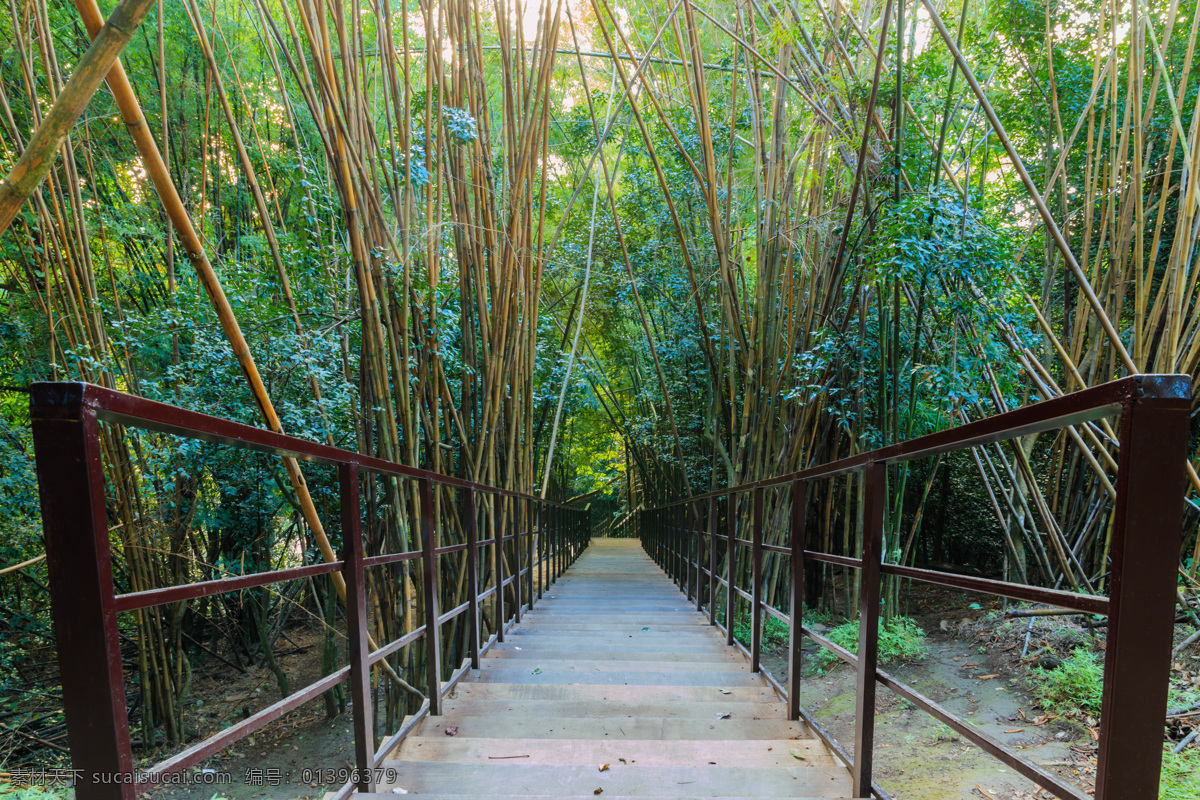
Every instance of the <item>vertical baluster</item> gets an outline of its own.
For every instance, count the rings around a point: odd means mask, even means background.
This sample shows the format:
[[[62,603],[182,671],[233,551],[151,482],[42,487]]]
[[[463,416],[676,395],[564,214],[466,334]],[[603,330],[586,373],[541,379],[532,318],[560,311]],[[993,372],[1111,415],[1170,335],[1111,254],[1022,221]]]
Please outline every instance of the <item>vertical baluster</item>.
[[[862,525],[862,552],[855,738],[855,758],[852,770],[852,788],[854,797],[869,797],[871,792],[878,646],[878,634],[883,526],[886,501],[886,465],[882,462],[869,462],[864,469],[865,497],[861,515]]]
[[[702,578],[703,573],[705,537],[704,521],[704,501],[697,501],[696,510],[696,611],[702,611],[704,603],[704,584]]]
[[[361,526],[359,473],[357,467],[345,464],[338,464],[343,540],[343,576],[346,586],[346,604],[350,675],[357,791],[369,793],[375,791],[374,768],[374,724],[371,704],[366,592]]]
[[[537,545],[538,551],[538,598],[543,599],[545,590],[547,567],[546,561],[548,557],[546,536],[549,512],[544,501],[538,500],[538,514],[539,512]]]
[[[1167,677],[1170,672],[1176,578],[1181,540],[1190,390],[1185,377],[1144,377],[1134,398],[1124,404],[1120,427],[1120,446],[1113,525],[1112,568],[1095,798],[1099,800],[1157,797],[1162,754],[1162,729],[1167,706]]]
[[[534,544],[538,518],[538,511],[536,501],[530,498],[525,501],[527,509],[527,515],[529,531],[526,540],[527,583],[526,584],[529,608],[532,609],[536,595],[534,583],[535,568],[534,563]]]
[[[504,591],[503,525],[504,516],[498,507],[502,497],[493,493],[491,497],[491,512],[493,535],[494,540],[493,551],[495,582],[496,589],[494,606],[497,623],[496,627],[497,643],[503,643],[505,639],[505,623],[506,619]]]
[[[464,508],[467,545],[467,569],[469,613],[469,655],[472,669],[478,671],[481,645],[480,640],[478,550],[478,537],[475,492],[469,488],[464,491]]]
[[[132,775],[133,767],[112,577],[110,544],[105,507],[105,484],[97,418],[83,401],[83,384],[34,384],[30,406],[53,617],[72,766],[80,773],[75,796],[81,800],[134,800],[136,787],[130,782],[100,782],[99,775]]]
[[[716,625],[716,613],[717,591],[718,584],[716,572],[716,550],[717,511],[718,507],[716,495],[709,497],[708,537],[709,541],[709,580],[708,587],[709,621],[710,625]]]
[[[790,597],[790,618],[788,672],[788,720],[799,720],[802,661],[804,594],[804,551],[806,530],[808,483],[797,479],[791,483],[792,512],[791,516]]]
[[[432,716],[441,714],[440,628],[438,621],[438,571],[437,567],[435,522],[431,480],[426,478],[419,481],[420,508],[420,525],[422,553],[425,611],[425,634],[429,712]]]
[[[511,503],[514,534],[512,549],[514,560],[513,582],[514,592],[514,623],[520,623],[521,619],[522,595],[521,561],[522,543],[522,533],[524,526],[523,504],[514,497],[506,501]]]
[[[761,487],[754,490],[753,499],[753,518],[751,568],[751,666],[752,672],[759,672],[761,657],[762,599],[762,560],[764,491]]]
[[[699,595],[699,576],[697,571],[699,566],[699,542],[697,536],[697,531],[699,523],[698,514],[698,506],[694,501],[688,504],[688,556],[687,563],[689,590],[688,599]]]
[[[728,496],[727,507],[727,576],[728,582],[726,604],[726,638],[728,646],[732,646],[734,642],[734,628],[736,609],[736,575],[737,549],[735,543],[735,536],[737,509],[737,494],[731,491]]]

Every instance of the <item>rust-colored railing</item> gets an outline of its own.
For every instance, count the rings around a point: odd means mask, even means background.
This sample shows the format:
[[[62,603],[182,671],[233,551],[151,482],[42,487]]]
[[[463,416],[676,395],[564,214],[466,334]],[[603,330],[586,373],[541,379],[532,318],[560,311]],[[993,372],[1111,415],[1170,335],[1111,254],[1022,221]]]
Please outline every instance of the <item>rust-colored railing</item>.
[[[930,435],[783,476],[683,500],[643,512],[639,532],[648,552],[726,635],[728,645],[739,647],[759,672],[763,613],[772,614],[790,627],[787,685],[764,671],[764,676],[787,701],[789,719],[803,719],[851,767],[854,797],[888,796],[872,779],[876,685],[881,684],[955,730],[961,736],[1060,798],[1087,800],[1088,796],[877,667],[881,579],[884,574],[1108,617],[1095,800],[1151,799],[1157,797],[1173,628],[1176,576],[1180,552],[1191,390],[1188,376],[1140,374]],[[1110,591],[1106,597],[882,563],[887,466],[1059,428],[1084,424],[1119,413],[1116,496],[1113,510]],[[801,632],[858,670],[854,756],[830,737],[800,704]],[[860,570],[859,640],[857,656],[803,625],[804,568],[806,559]],[[865,482],[860,557],[819,552],[805,548],[810,482],[859,472]],[[763,601],[762,563],[764,551],[790,558],[790,614],[783,613]],[[790,546],[763,544],[764,490],[790,493]],[[751,646],[747,650],[733,635],[738,597],[751,605]],[[750,539],[738,538],[736,502],[744,493],[752,496]],[[750,550],[750,591],[737,586],[739,554],[742,547]],[[717,585],[726,586],[724,625],[717,619]],[[717,550],[723,541],[727,555],[725,577],[718,574]],[[717,531],[723,503],[725,532]]]
[[[53,614],[69,743],[78,800],[130,800],[174,773],[182,772],[339,684],[350,683],[355,757],[352,779],[337,795],[374,791],[376,771],[385,757],[426,715],[439,715],[443,697],[497,640],[586,547],[590,536],[589,513],[537,498],[322,445],[82,383],[45,383],[32,386],[31,413]],[[101,421],[331,465],[337,469],[340,484],[343,560],[124,594],[115,594],[100,438]],[[340,573],[346,582],[350,664],[148,769],[134,770],[117,621],[117,614],[291,580]],[[364,556],[360,514],[360,470],[417,482],[420,502],[420,551]],[[424,624],[372,652],[368,640],[365,570],[412,560],[421,562],[424,596]],[[428,686],[427,701],[377,750],[368,678],[372,665],[420,639],[424,639]],[[498,523],[491,526],[494,538],[478,540],[476,496],[482,494],[527,504],[532,529],[505,534]],[[466,543],[437,547],[433,499],[434,484],[456,490],[463,505]],[[439,556],[466,551],[468,581],[467,602],[442,614],[438,607]],[[469,658],[443,683],[439,632],[443,625],[464,612],[469,618]],[[481,645],[480,602],[495,595],[495,633]],[[479,591],[479,551],[490,544],[494,561],[493,586]],[[515,570],[505,577],[504,545],[510,541]],[[516,603],[507,609],[504,588],[510,587]]]

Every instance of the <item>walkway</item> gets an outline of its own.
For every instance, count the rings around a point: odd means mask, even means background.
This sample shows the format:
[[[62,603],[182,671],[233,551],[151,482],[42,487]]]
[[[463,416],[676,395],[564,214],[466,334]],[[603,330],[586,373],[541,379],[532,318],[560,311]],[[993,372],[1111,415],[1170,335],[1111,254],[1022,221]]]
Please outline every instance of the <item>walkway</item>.
[[[844,798],[850,795],[849,771],[801,723],[791,722],[774,692],[694,609],[661,570],[645,555],[638,540],[594,540],[578,561],[482,661],[480,671],[463,679],[438,718],[428,718],[384,765],[397,768],[397,783],[378,787],[382,795],[398,787],[424,797],[606,797],[741,797]]]

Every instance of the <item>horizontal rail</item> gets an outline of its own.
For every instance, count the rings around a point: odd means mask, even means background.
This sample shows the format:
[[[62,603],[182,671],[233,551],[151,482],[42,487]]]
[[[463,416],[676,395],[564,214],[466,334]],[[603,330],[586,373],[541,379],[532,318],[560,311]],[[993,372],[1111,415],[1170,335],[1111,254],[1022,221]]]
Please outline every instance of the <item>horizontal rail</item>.
[[[871,463],[896,464],[1097,420],[1112,415],[1134,400],[1191,400],[1191,383],[1188,375],[1156,374],[1130,376],[961,425],[946,430],[791,473],[665,503],[657,508],[666,508],[712,498],[745,493],[761,488],[779,487],[799,480],[809,481],[861,470]]]
[[[319,564],[229,577],[177,586],[115,595],[114,611],[123,612],[231,592],[298,579],[317,576],[342,571],[343,561]]]
[[[158,785],[157,777],[180,772],[204,760],[237,741],[248,736],[337,685],[347,681],[350,675],[350,667],[346,666],[311,684],[300,691],[280,700],[245,719],[190,747],[182,752],[155,765],[145,772],[146,779],[137,783],[138,791],[145,791]]]
[[[1083,800],[1087,796],[878,667],[881,584],[888,577],[1043,604],[1075,612],[1108,617],[1096,784],[1096,797],[1156,797],[1170,660],[1174,579],[1177,566],[1191,397],[1188,377],[1169,375],[1130,377],[916,439],[781,476],[672,502],[640,512],[639,531],[644,547],[735,648],[788,704],[789,718],[813,721],[799,703],[802,636],[812,640],[857,671],[854,758],[823,732],[820,737],[850,765],[853,796],[887,795],[872,779],[876,687],[881,684],[960,733],[968,741],[1061,798]],[[1111,565],[1108,597],[882,562],[885,511],[896,498],[889,498],[886,466],[1089,421],[1120,413],[1116,493],[1109,521]],[[763,553],[786,556],[792,587],[802,586],[806,561],[860,570],[858,655],[803,625],[803,592],[793,589],[789,614],[764,600]],[[860,557],[814,551],[804,546],[811,482],[853,471],[862,473],[864,500],[860,516]],[[762,669],[760,656],[765,615],[774,617],[792,629],[787,682]],[[780,501],[791,503],[791,529],[783,542],[764,543],[764,492],[779,489]],[[739,599],[748,602],[751,621],[749,648],[735,636]],[[751,538],[738,537],[740,520],[749,517]],[[718,553],[723,556],[726,579],[718,574]],[[752,493],[753,508],[738,502]],[[723,586],[726,598],[718,605],[717,590]],[[749,575],[748,591],[736,579]],[[1136,558],[1124,555],[1135,546]]]
[[[342,449],[146,399],[92,384],[79,382],[58,382],[54,383],[34,383],[30,390],[42,418],[76,419],[83,409],[93,411],[99,420],[244,449],[334,466],[345,464],[381,474],[417,480],[431,480],[442,485],[471,490],[477,493],[535,501],[543,505],[559,508],[569,507],[531,494],[500,487],[495,487]]]
[[[335,794],[375,790],[372,768],[426,715],[439,716],[445,695],[535,602],[535,566],[541,587],[556,580],[589,543],[590,512],[522,493],[397,464],[85,384],[35,384],[30,401],[55,626],[59,633],[59,656],[71,757],[80,778],[76,782],[76,800],[131,800],[155,784],[157,776],[186,769],[341,683],[349,682],[358,783]],[[342,559],[121,594],[115,594],[99,423],[103,421],[335,466],[340,487]],[[143,772],[134,774],[116,614],[322,575],[339,575],[344,579],[349,665]],[[408,479],[416,482],[412,516],[418,550],[366,556],[362,526],[360,469]],[[429,695],[422,707],[376,752],[369,669],[379,664],[398,677],[385,658],[421,640]],[[379,647],[368,636],[366,568],[420,561],[423,624]],[[467,600],[448,610],[439,612],[440,555],[466,553]],[[441,681],[441,627],[461,616],[468,618],[468,658],[446,683]],[[438,543],[440,524],[433,491],[435,484],[459,490],[465,542]],[[495,602],[496,631],[482,647],[480,602],[491,596]],[[490,539],[480,541],[477,494],[514,500],[512,514],[490,501],[482,503]],[[480,591],[480,552],[490,544],[491,587]]]

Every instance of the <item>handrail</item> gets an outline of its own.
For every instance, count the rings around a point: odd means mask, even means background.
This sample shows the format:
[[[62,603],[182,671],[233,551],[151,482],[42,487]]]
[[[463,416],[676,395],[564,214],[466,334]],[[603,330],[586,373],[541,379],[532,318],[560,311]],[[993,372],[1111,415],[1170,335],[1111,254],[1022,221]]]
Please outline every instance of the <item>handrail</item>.
[[[417,717],[441,714],[441,701],[468,669],[479,669],[479,656],[504,638],[504,634],[580,554],[590,539],[590,513],[528,494],[390,462],[83,383],[35,383],[31,388],[30,408],[47,556],[49,585],[63,687],[64,708],[78,800],[132,800],[168,775],[186,769],[341,683],[350,682],[355,752],[354,778],[336,796],[375,791],[377,766],[414,726],[411,719],[376,752],[369,688],[370,666],[418,639],[425,640],[428,696]],[[114,590],[99,422],[107,422],[335,466],[338,472],[344,552],[342,560],[122,594]],[[345,581],[350,664],[152,767],[134,771],[116,614],[317,575],[340,573]],[[366,556],[362,549],[359,470],[417,482],[421,550]],[[366,569],[419,558],[423,564],[424,624],[371,651],[367,629]],[[528,530],[477,540],[477,493],[525,503],[533,523]],[[433,490],[434,483],[460,491],[467,542],[436,547]],[[438,614],[438,556],[466,551],[468,602]],[[440,626],[465,612],[469,618],[469,657],[447,682],[441,682]],[[480,601],[495,594],[497,629],[487,643],[480,644]],[[479,553],[484,546],[492,546],[494,586],[479,591]],[[505,577],[504,542],[510,542],[515,574]],[[509,611],[502,588],[511,584],[515,603]]]
[[[878,630],[882,575],[892,575],[943,586],[1044,603],[1109,617],[1094,800],[1157,796],[1173,626],[1174,587],[1181,539],[1191,388],[1187,375],[1135,375],[926,436],[781,476],[671,502],[643,512],[639,524],[643,546],[709,618],[786,700],[790,720],[804,719],[850,766],[854,797],[888,796],[872,779],[876,684],[882,684],[958,732],[962,736],[1061,799],[1086,800],[1089,796],[1016,753],[878,667]],[[1116,499],[1113,507],[1110,594],[1104,597],[883,563],[886,466],[1096,420],[1120,413]],[[854,756],[849,756],[799,704],[801,641],[805,635],[858,670]],[[808,559],[861,570],[858,655],[852,654],[803,625],[804,565]],[[805,547],[810,482],[852,472],[863,474],[862,550],[860,558],[815,551]],[[786,687],[760,667],[763,611],[788,623],[791,632]],[[790,558],[791,592],[788,615],[768,606],[763,599],[762,562],[764,550]],[[791,510],[789,547],[763,544],[763,498],[766,488],[789,492]],[[739,596],[751,603],[751,646],[747,649],[734,639],[733,628]],[[752,496],[750,541],[737,538],[737,498],[749,492]],[[750,547],[750,591],[737,586],[739,549]],[[717,620],[717,586],[726,587],[725,626]],[[724,542],[726,550],[725,578],[718,573],[717,549]],[[718,531],[720,500],[725,500],[724,531]],[[1130,546],[1136,546],[1137,558],[1125,558]]]

